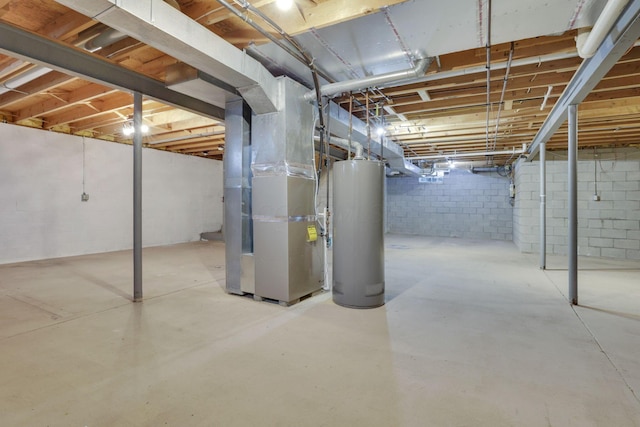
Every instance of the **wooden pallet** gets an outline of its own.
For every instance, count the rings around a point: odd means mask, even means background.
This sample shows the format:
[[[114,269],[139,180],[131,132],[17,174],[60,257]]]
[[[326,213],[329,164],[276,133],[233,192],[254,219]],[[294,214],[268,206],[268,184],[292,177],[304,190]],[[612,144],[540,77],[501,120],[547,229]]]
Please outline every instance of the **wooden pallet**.
[[[320,294],[325,292],[324,290],[320,289],[315,291],[308,294],[304,295],[299,298],[289,301],[277,300],[260,296],[255,294],[252,295],[255,301],[263,302],[263,301],[272,303],[276,303],[284,307],[288,307],[296,304],[304,300]]]

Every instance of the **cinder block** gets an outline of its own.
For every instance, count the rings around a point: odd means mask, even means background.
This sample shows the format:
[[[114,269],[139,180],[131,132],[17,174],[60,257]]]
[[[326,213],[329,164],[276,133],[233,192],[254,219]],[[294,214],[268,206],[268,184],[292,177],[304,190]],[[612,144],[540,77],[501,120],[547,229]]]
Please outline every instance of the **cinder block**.
[[[591,238],[590,236],[589,241],[589,245],[594,247],[609,248],[613,248],[613,239],[609,238]]]
[[[639,260],[640,260],[640,250],[626,250],[625,254],[626,258],[626,259]]]
[[[627,237],[627,230],[621,229],[600,229],[600,237],[606,238],[621,239],[626,239]]]
[[[640,240],[617,239],[616,239],[614,241],[614,248],[629,249],[636,250],[640,250]]]
[[[549,248],[551,248],[551,252],[552,254],[561,255],[567,255],[567,246],[565,245],[553,245]]]
[[[635,171],[633,172],[627,172],[626,175],[626,180],[629,181],[636,181],[640,180],[640,172]]]
[[[625,249],[609,248],[602,248],[601,251],[601,256],[604,257],[610,258],[625,259],[627,254],[627,250]]]
[[[640,221],[634,220],[614,220],[613,222],[613,226],[615,229],[630,230],[636,230],[640,229]]]
[[[636,191],[640,190],[640,181],[636,181],[626,180],[626,175],[624,181],[617,181],[613,182],[613,190],[615,191],[619,190],[626,191]]]
[[[598,182],[598,191],[604,193],[608,192],[613,191],[613,182],[609,180],[605,181],[599,179]]]
[[[623,210],[628,211],[639,210],[640,208],[640,201],[628,200],[616,200],[611,204],[613,204],[612,208],[615,209]]]
[[[640,240],[640,231],[638,230],[627,230],[626,238],[629,239]]]
[[[629,201],[636,201],[640,200],[640,191],[627,191],[625,195],[625,199]]]
[[[567,240],[566,235],[550,234],[548,234],[547,238],[547,242],[548,244],[557,245],[565,245],[567,244]]]
[[[618,172],[629,172],[640,171],[640,162],[636,161],[618,161],[615,165],[615,170]]]

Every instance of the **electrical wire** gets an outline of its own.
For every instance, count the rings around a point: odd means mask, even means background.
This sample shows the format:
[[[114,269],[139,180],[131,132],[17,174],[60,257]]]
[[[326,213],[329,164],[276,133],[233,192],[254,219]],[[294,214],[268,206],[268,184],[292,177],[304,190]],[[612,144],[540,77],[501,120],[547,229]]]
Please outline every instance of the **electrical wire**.
[[[85,138],[83,135],[82,140],[82,193],[83,197],[86,194],[85,189]]]

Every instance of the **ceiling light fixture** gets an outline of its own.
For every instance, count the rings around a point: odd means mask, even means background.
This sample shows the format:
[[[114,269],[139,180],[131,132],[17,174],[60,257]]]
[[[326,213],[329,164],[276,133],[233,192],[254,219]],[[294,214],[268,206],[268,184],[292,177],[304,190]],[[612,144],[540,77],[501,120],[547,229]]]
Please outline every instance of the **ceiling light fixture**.
[[[276,5],[280,10],[285,11],[289,10],[293,5],[294,1],[295,0],[276,0]]]
[[[122,128],[122,132],[124,136],[129,136],[133,135],[134,131],[134,126],[130,123],[125,123]],[[141,132],[144,133],[148,133],[149,129],[148,125],[147,125],[143,123],[141,126]]]

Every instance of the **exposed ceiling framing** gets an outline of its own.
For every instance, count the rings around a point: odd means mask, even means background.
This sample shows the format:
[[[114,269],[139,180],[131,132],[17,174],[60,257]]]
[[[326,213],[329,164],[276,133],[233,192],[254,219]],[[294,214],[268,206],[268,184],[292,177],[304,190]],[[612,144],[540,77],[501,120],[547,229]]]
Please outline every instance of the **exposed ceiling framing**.
[[[126,143],[131,139],[121,131],[133,114],[131,90],[145,92],[143,119],[150,129],[143,142],[155,148],[219,159],[224,153],[223,110],[166,88],[167,69],[179,61],[159,50],[126,36],[92,53],[82,49],[85,43],[106,30],[106,26],[52,0],[0,0],[0,108],[0,118],[7,122]],[[358,118],[384,124],[387,136],[405,149],[405,157],[450,158],[458,156],[468,161],[502,163],[514,160],[525,144],[528,148],[583,61],[577,54],[575,40],[577,24],[573,21],[560,34],[510,39],[506,28],[496,33],[497,43],[490,47],[491,69],[487,107],[486,48],[480,47],[436,54],[424,77],[409,82],[353,93],[352,108]],[[412,66],[421,30],[410,33],[405,16],[416,3],[399,0],[296,0],[297,7],[288,13],[278,12],[273,0],[253,0],[252,5],[278,23],[287,32],[309,48],[325,52],[317,58],[333,60],[322,64],[337,81],[383,73],[385,65],[392,64],[392,71]],[[585,147],[639,146],[640,134],[640,47],[633,47],[624,54],[585,97],[579,108],[579,145]],[[261,34],[214,0],[177,0],[182,12],[239,48],[255,49],[273,72],[294,75],[300,64],[286,66],[286,54],[280,53]],[[340,27],[378,14],[381,27],[365,37],[358,32],[349,43],[373,51],[392,46],[396,51],[372,65],[353,55],[352,50],[336,45],[327,29]],[[564,149],[567,143],[566,125],[562,125],[547,141],[547,150]],[[52,65],[50,71],[25,58],[34,58],[35,45],[40,42],[41,61]],[[333,99],[344,108],[349,109],[349,96],[343,95]],[[484,35],[480,19],[475,31],[479,40]],[[298,75],[300,81],[310,82],[303,69]],[[511,49],[513,60],[507,76],[507,62]],[[430,47],[425,44],[422,54],[430,54]],[[505,153],[487,157],[486,151]],[[267,24],[256,17],[255,21],[267,28]],[[406,8],[396,13],[395,4]],[[370,108],[366,113],[367,96]]]

